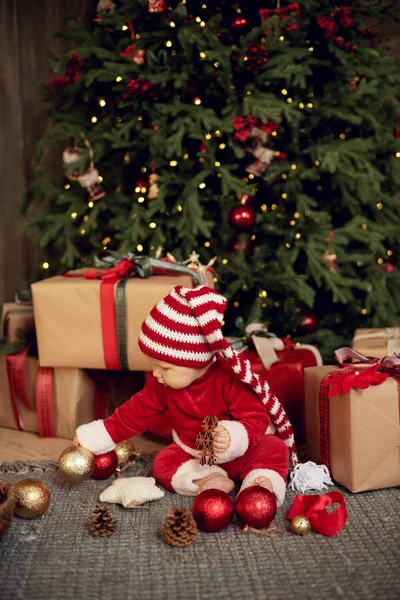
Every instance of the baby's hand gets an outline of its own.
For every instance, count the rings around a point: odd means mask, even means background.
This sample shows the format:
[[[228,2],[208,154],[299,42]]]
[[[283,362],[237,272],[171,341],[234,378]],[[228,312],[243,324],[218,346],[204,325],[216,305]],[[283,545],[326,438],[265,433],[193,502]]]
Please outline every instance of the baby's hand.
[[[78,440],[77,436],[75,436],[73,441],[73,445],[75,446],[79,446],[80,444]]]
[[[230,441],[230,434],[223,426],[219,425],[219,426],[215,427],[213,437],[213,446],[215,451],[220,453],[224,452],[229,449]]]

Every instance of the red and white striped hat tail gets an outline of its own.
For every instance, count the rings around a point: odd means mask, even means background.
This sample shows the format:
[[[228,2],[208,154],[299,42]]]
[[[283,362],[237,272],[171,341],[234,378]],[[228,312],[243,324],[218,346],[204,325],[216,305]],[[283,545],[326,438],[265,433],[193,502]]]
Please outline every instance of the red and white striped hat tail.
[[[257,394],[266,407],[277,434],[287,446],[294,466],[298,465],[298,459],[296,451],[293,430],[287,415],[280,402],[271,392],[267,381],[252,371],[250,362],[229,346],[222,333],[221,324],[227,300],[213,290],[208,290],[205,285],[194,289],[182,288],[180,291],[188,302],[197,320],[210,349],[220,353],[230,365],[237,377],[244,383],[250,386]]]
[[[298,464],[298,459],[296,449],[293,429],[289,419],[282,405],[277,398],[271,391],[268,382],[262,377],[252,371],[250,361],[244,358],[224,340],[226,345],[225,349],[220,351],[225,360],[230,364],[237,377],[244,383],[250,386],[256,393],[267,409],[269,416],[278,436],[284,441],[289,450],[292,463],[294,467]]]

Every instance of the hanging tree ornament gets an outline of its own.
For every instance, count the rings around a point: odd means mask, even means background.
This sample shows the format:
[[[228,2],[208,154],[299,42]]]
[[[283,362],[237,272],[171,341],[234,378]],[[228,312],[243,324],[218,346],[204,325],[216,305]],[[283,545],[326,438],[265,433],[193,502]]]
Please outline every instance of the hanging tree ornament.
[[[152,13],[158,13],[166,11],[168,7],[167,4],[166,0],[148,0],[148,11]]]
[[[125,58],[130,58],[134,62],[139,65],[144,64],[145,60],[145,53],[146,55],[145,49],[137,49],[134,41],[132,44],[128,46],[125,50],[120,53],[120,57]],[[128,20],[128,25],[130,32],[131,40],[135,39],[135,32],[132,20]]]
[[[80,185],[88,191],[90,200],[95,201],[99,199],[105,195],[104,189],[99,183],[99,173],[94,164],[94,155],[92,147],[89,141],[83,133],[80,134],[88,151],[88,154],[83,153],[83,149],[75,145],[75,146],[66,149],[63,154],[64,169],[66,177],[71,181],[78,181]],[[89,158],[89,168],[85,168]]]
[[[229,215],[229,222],[231,226],[239,230],[244,231],[248,231],[255,225],[256,221],[256,213],[253,207],[246,205],[239,204],[231,208]]]
[[[159,179],[159,175],[156,173],[151,173],[149,176],[149,186],[148,193],[147,195],[148,199],[156,199],[159,193],[159,187],[157,183]]]
[[[312,310],[308,309],[304,309],[299,312],[300,320],[301,318],[299,325],[297,325],[295,330],[297,334],[304,335],[308,335],[312,333],[317,329],[319,325],[319,321],[317,316]]]

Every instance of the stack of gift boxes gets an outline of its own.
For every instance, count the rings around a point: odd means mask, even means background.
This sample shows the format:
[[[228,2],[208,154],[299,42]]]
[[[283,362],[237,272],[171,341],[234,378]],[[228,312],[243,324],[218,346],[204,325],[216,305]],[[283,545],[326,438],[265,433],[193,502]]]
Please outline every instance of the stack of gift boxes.
[[[76,427],[97,418],[104,418],[144,386],[144,371],[151,367],[138,348],[137,341],[142,322],[152,307],[176,285],[192,287],[194,278],[185,273],[168,272],[148,278],[129,277],[129,265],[122,268],[95,270],[83,269],[32,284],[33,304],[9,303],[3,305],[0,335],[5,343],[2,348],[13,353],[0,355],[0,426],[35,432],[44,437],[56,436],[70,439],[74,437]],[[20,331],[25,339],[37,337],[35,342],[16,352],[12,350],[13,343],[18,342]],[[167,418],[152,433],[168,438],[172,434]],[[210,269],[203,274],[207,285],[213,286],[213,275]]]
[[[192,287],[196,283],[189,273],[160,272],[149,278],[129,277],[129,271],[123,266],[101,271],[82,270],[38,282],[32,285],[33,306],[22,304],[4,304],[0,331],[8,344],[18,341],[18,329],[23,330],[28,339],[36,329],[38,357],[32,356],[28,346],[14,354],[0,356],[0,426],[16,428],[72,439],[77,426],[97,418],[103,418],[140,389],[151,375],[149,363],[139,350],[137,342],[141,324],[153,306],[176,285]],[[334,480],[354,492],[400,485],[400,436],[399,417],[400,359],[391,355],[399,337],[397,329],[356,330],[353,348],[361,350],[370,358],[350,352],[344,364],[339,350],[339,366],[323,366],[319,351],[314,346],[297,346],[253,328],[245,339],[233,339],[230,343],[250,361],[253,371],[264,376],[283,405],[293,425],[297,446],[306,444],[308,458],[328,466]],[[152,433],[171,440],[171,427],[167,413]],[[213,270],[203,270],[203,282],[213,287]]]

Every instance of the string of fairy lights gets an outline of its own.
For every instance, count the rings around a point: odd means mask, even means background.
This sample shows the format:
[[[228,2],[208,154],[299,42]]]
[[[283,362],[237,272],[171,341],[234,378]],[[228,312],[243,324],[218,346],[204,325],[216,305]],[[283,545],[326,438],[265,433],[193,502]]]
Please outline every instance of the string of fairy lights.
[[[316,106],[314,94],[311,90],[305,99],[296,99],[297,105],[300,110],[313,110]],[[138,182],[134,189],[137,203],[141,204],[145,203],[148,189],[147,183]],[[262,213],[273,213],[278,221],[284,217],[277,204],[273,203],[269,206],[264,203],[259,207]],[[190,155],[186,152],[180,157],[169,159],[169,166],[173,169],[179,168],[179,160],[188,160]],[[284,247],[289,250],[293,247],[296,241],[302,239],[302,231],[296,231],[293,235],[293,240],[284,242]],[[279,91],[288,104],[295,102],[293,94],[285,86]],[[214,137],[219,138],[223,136],[223,132],[219,129],[213,132],[205,131],[204,140],[208,142]],[[288,222],[290,227],[298,226],[301,215],[299,211],[295,211]],[[172,56],[176,55],[173,39],[166,39],[163,45],[169,50]],[[84,214],[79,232],[84,236],[86,232],[84,224],[89,221],[89,214]],[[202,106],[202,100],[201,95],[195,95],[191,101],[194,106]],[[214,160],[214,166],[217,170],[217,177],[222,178],[222,174],[218,169],[222,166],[221,159]],[[241,179],[246,183],[250,183],[257,176],[253,173],[249,173]],[[97,101],[100,109],[106,108],[108,100],[104,97],[100,97]],[[201,16],[196,16],[195,21],[201,29],[207,26]],[[207,51],[201,50],[198,56],[203,62],[208,60]],[[101,241],[104,249],[112,242],[111,237],[107,236]],[[91,125],[95,127],[99,120],[98,115],[91,115],[90,120]],[[227,148],[226,142],[222,140],[217,145],[218,150],[222,151]],[[202,191],[207,188],[207,181],[202,181],[197,187]],[[124,163],[129,164],[133,158],[128,154],[124,154]],[[148,223],[148,227],[153,230],[159,225],[153,220]],[[259,298],[266,299],[268,295],[266,290],[260,290]],[[288,200],[288,194],[285,190],[279,195],[283,201]],[[139,243],[135,246],[138,253],[143,252],[144,248],[143,244]],[[252,94],[251,90],[244,90],[244,102]],[[80,216],[74,210],[69,216],[74,221]],[[288,179],[288,173],[282,173],[280,176],[284,184]],[[178,204],[174,207],[179,214],[184,210],[182,205]],[[297,163],[292,163],[289,170],[294,173],[297,169]],[[376,209],[381,211],[384,207],[382,202],[376,202]],[[117,75],[115,79],[116,83],[124,82],[122,75]],[[48,261],[43,261],[42,269],[47,269],[51,266]],[[340,140],[346,140],[346,132],[341,132],[338,136]],[[95,205],[92,199],[87,202],[88,209],[92,209]],[[385,260],[382,256],[377,259],[378,265],[384,265]],[[169,25],[171,29],[176,29],[176,23],[171,19]],[[214,59],[213,65],[216,70],[220,67],[220,63]],[[211,247],[211,242],[207,239],[204,244],[205,249]],[[140,170],[144,175],[149,171],[145,165]],[[122,118],[117,115],[116,120],[117,125],[122,123]],[[201,163],[205,163],[205,158],[201,156],[196,159]],[[224,257],[221,261],[223,265],[228,264],[228,258]],[[120,28],[124,31],[129,29],[129,25],[125,24]],[[368,224],[363,222],[361,226],[363,230],[367,230]],[[388,259],[393,255],[393,251],[389,249],[387,253]],[[269,134],[274,137],[278,136],[278,131],[273,131]],[[66,193],[71,187],[68,182],[64,187]],[[318,184],[316,188],[317,192],[322,192],[322,186]],[[321,162],[315,159],[314,166],[319,167]],[[304,214],[307,218],[311,214],[309,210],[305,210]],[[308,50],[310,53],[314,52],[314,47],[309,45]],[[282,34],[278,40],[282,42],[286,39]],[[276,308],[281,304],[276,300],[273,304]],[[243,196],[241,202],[245,203],[249,199]],[[367,314],[368,310],[364,307],[361,314]],[[121,186],[117,186],[115,192],[121,192]],[[140,34],[136,33],[133,38],[140,39]],[[256,235],[252,234],[250,240],[255,241]],[[98,180],[100,184],[104,179],[99,175]],[[362,262],[357,260],[357,266],[362,267]],[[206,9],[207,5],[203,3],[200,9]],[[139,115],[136,120],[142,121],[143,117]],[[244,284],[241,289],[246,290],[248,285]],[[138,215],[133,211],[132,220]],[[396,157],[400,159],[400,152],[396,152]],[[279,151],[275,151],[275,156],[279,156]],[[244,55],[243,60],[247,61],[248,57]],[[234,306],[238,307],[239,303],[235,301]],[[306,44],[310,45],[310,41],[306,39]],[[267,304],[265,302],[261,305],[265,308]],[[186,4],[186,0],[182,0],[182,4]],[[230,88],[235,89],[233,83]],[[237,13],[241,12],[239,7]]]

